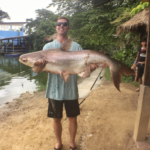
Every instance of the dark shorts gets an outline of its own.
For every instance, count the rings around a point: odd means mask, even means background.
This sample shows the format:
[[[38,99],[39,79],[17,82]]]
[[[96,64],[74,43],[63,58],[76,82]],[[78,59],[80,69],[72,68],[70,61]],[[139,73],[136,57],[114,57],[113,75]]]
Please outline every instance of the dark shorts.
[[[62,118],[63,107],[63,103],[64,104],[66,112],[67,117],[75,117],[79,115],[80,113],[79,105],[78,100],[58,100],[48,99],[48,104],[49,102],[48,109],[48,117],[53,118]]]
[[[138,63],[137,68],[138,66],[138,73],[137,71],[138,78],[142,78],[142,77],[144,73],[145,64]]]

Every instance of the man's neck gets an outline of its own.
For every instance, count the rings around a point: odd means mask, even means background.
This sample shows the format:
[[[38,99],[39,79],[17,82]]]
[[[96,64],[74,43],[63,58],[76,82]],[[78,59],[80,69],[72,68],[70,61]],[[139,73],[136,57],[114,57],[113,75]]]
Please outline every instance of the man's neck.
[[[62,44],[63,43],[68,39],[68,38],[67,34],[66,36],[57,35],[57,41]]]

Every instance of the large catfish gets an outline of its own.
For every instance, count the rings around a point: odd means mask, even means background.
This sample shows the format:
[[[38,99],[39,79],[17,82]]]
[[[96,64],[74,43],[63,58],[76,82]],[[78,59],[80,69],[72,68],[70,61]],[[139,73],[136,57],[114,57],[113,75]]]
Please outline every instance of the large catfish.
[[[121,62],[117,61],[118,60],[113,59],[106,55],[97,51],[90,50],[74,51],[68,51],[70,48],[72,41],[72,39],[68,39],[65,43],[62,44],[60,48],[54,49],[49,49],[47,50],[30,53],[24,54],[19,57],[19,61],[24,64],[28,66],[33,67],[33,71],[37,73],[44,71],[57,74],[61,74],[60,75],[64,81],[65,82],[67,82],[69,78],[70,74],[77,74],[81,77],[89,77],[91,72],[92,71],[98,67],[100,67],[104,68],[108,66],[109,66],[111,74],[112,80],[116,88],[120,91],[119,86],[119,85],[121,81],[122,74],[127,75],[134,75],[134,71],[129,67]]]

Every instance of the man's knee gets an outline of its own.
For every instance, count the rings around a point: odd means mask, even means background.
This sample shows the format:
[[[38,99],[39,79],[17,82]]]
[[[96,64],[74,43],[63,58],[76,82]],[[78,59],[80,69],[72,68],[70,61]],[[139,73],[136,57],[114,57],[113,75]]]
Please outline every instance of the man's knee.
[[[76,123],[77,121],[77,117],[70,117],[68,118],[70,123]]]
[[[58,123],[56,124],[61,123],[61,118],[53,118],[54,123]]]

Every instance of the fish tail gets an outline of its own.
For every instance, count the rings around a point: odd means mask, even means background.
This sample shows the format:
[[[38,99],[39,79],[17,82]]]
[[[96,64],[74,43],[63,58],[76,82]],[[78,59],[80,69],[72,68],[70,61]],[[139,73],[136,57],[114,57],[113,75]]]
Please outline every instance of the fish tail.
[[[122,75],[122,74],[127,76],[134,75],[134,69],[133,71],[130,67],[123,63],[117,60],[111,58],[111,60],[112,62],[110,66],[109,65],[112,80],[116,88],[120,91],[120,86]]]

